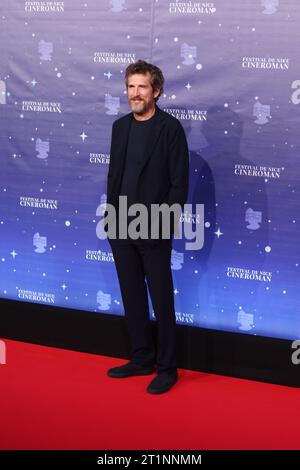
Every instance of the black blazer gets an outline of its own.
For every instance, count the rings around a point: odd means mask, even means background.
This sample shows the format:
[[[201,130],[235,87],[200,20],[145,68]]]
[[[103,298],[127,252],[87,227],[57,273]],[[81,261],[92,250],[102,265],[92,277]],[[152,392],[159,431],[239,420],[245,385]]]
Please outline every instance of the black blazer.
[[[183,206],[187,199],[188,191],[189,159],[188,147],[183,127],[177,119],[157,107],[148,143],[146,147],[148,149],[141,163],[137,186],[136,202],[143,203],[148,209],[153,204],[159,204],[166,203],[170,205],[177,203]],[[107,203],[114,205],[118,210],[118,202],[125,163],[127,144],[131,120],[133,119],[133,113],[130,113],[113,122],[110,155],[110,162],[107,183]]]

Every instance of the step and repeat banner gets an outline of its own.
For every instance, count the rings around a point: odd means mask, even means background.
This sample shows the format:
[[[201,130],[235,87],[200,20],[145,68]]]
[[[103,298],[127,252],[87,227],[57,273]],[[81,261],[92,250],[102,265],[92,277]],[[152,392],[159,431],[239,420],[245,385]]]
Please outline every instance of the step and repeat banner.
[[[96,214],[97,207],[106,201],[106,187],[112,123],[129,111],[124,83],[124,73],[127,65],[141,58],[162,68],[166,81],[165,90],[158,102],[159,107],[179,119],[186,132],[190,153],[190,185],[188,201],[192,208],[182,213],[182,220],[204,231],[204,247],[200,250],[186,250],[185,240],[173,240],[172,267],[177,320],[179,324],[288,339],[300,338],[299,229],[300,203],[300,77],[299,44],[300,5],[298,0],[223,0],[207,1],[127,0],[80,0],[46,1],[2,0],[0,7],[0,159],[0,297],[109,314],[123,314],[123,307],[113,258],[109,243],[96,237],[96,228],[100,218]],[[204,204],[204,217],[193,211],[196,204]],[[154,318],[152,306],[149,314]]]

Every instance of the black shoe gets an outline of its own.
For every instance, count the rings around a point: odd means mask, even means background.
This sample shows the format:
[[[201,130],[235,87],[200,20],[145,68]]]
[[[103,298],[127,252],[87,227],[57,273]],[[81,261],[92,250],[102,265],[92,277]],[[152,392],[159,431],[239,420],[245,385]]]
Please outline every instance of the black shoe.
[[[158,373],[156,377],[152,380],[147,389],[148,392],[152,394],[158,394],[166,392],[176,383],[178,379],[178,374],[176,370],[175,372],[167,373],[169,372],[164,372]]]
[[[107,376],[114,378],[124,378],[132,376],[139,376],[150,375],[155,372],[155,367],[153,366],[148,366],[148,367],[136,364],[132,362],[128,362],[127,364],[109,369],[107,372]]]

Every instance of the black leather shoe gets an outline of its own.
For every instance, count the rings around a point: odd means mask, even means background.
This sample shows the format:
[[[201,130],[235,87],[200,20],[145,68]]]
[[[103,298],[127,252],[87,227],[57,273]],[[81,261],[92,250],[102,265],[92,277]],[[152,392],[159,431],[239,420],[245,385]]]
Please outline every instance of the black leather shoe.
[[[132,376],[139,376],[150,375],[155,372],[155,368],[156,367],[152,366],[147,367],[136,364],[132,362],[128,362],[127,364],[109,369],[107,372],[107,376],[114,378],[124,378]]]
[[[152,394],[158,394],[166,392],[176,383],[178,379],[178,375],[177,371],[171,373],[165,372],[158,373],[156,377],[152,380],[147,389],[148,392]]]

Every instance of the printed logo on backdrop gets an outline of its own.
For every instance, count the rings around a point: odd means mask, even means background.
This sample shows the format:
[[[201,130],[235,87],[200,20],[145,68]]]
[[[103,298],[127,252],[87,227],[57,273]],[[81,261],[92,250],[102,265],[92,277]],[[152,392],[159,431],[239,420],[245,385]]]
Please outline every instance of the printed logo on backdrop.
[[[195,62],[195,60],[194,60],[197,56],[197,47],[195,46],[191,46],[186,43],[181,44],[180,57],[184,58],[183,59],[182,62],[183,65],[188,65],[186,66],[193,65]]]
[[[181,312],[175,312],[176,317],[176,321],[177,323],[188,324],[193,324],[194,322],[194,314],[187,313]]]
[[[184,262],[184,254],[183,252],[179,252],[173,249],[172,248],[171,257],[171,269],[174,270],[178,270],[182,269]]]
[[[22,104],[22,111],[31,112],[56,113],[62,113],[62,107],[61,103],[42,101],[23,101]]]
[[[111,7],[110,11],[118,13],[119,12],[123,11],[125,8],[125,1],[127,0],[110,0]]]
[[[271,117],[270,110],[270,105],[264,105],[262,104],[258,101],[256,101],[253,107],[253,116],[257,119],[253,122],[259,125],[263,125],[268,123],[272,116]]]
[[[64,1],[25,1],[24,7],[25,11],[25,12],[38,13],[53,13],[64,12]]]
[[[261,4],[264,9],[262,12],[262,13],[267,15],[276,13],[279,5],[279,0],[261,0]]]
[[[284,167],[279,168],[277,167],[271,167],[252,165],[235,164],[234,170],[234,174],[238,176],[244,176],[261,178],[270,179],[279,179],[281,176],[281,172],[284,171]]]
[[[187,210],[186,209],[183,213],[182,211],[179,221],[180,223],[191,224],[200,224],[201,222],[201,217],[202,213],[192,213]],[[184,205],[187,206],[187,205],[188,204]]]
[[[109,165],[110,161],[110,154],[94,153],[91,152],[89,155],[89,162],[92,164],[98,164]]]
[[[292,103],[296,105],[300,104],[300,80],[294,80],[291,86],[293,90],[294,88],[295,90],[292,94],[291,99]]]
[[[239,324],[238,329],[242,331],[248,331],[254,328],[254,315],[246,312],[241,308],[238,313],[237,318],[237,323]]]
[[[40,55],[40,60],[43,61],[50,61],[52,60],[52,56],[51,55],[53,52],[54,47],[52,42],[47,42],[44,40],[40,40],[38,44],[38,51]]]
[[[132,52],[110,52],[102,51],[100,52],[94,52],[93,61],[96,63],[104,63],[128,65],[128,64],[136,62],[136,54]]]
[[[216,8],[214,2],[208,2],[200,1],[202,2],[188,1],[181,1],[177,0],[176,2],[169,2],[169,13],[174,14],[190,15],[195,14],[205,14],[210,15],[216,13]]]
[[[247,224],[246,228],[250,230],[257,230],[261,227],[262,219],[262,212],[260,211],[255,211],[251,208],[247,208],[245,214],[245,221]]]
[[[90,261],[107,262],[114,263],[113,253],[111,252],[104,251],[98,250],[91,250],[87,249],[86,251],[85,258],[86,260]]]
[[[55,294],[42,292],[28,290],[18,289],[18,298],[25,300],[33,301],[41,303],[51,304],[55,304]]]
[[[189,120],[190,121],[206,121],[207,119],[207,110],[194,109],[182,108],[183,109],[170,108],[166,107],[168,108],[163,108],[164,111],[170,114],[174,117],[181,121]]]
[[[44,160],[48,158],[48,154],[50,150],[50,142],[48,141],[44,141],[39,138],[36,139],[35,149],[37,153],[36,157],[39,159]]]
[[[276,70],[289,70],[289,58],[284,58],[262,57],[242,57],[241,62],[242,68],[253,69]]]
[[[30,197],[22,196],[20,196],[20,202],[19,202],[21,207],[26,207],[42,209],[55,210],[59,209],[58,208],[58,200],[47,199]]]
[[[111,305],[111,294],[107,293],[105,293],[101,290],[100,289],[97,293],[97,299],[98,309],[101,310],[106,311],[104,310],[109,310]]]
[[[2,80],[0,80],[0,105],[5,105],[6,103],[6,83]]]
[[[47,237],[45,236],[41,236],[38,231],[37,233],[34,234],[33,239],[33,246],[36,248],[34,249],[35,253],[37,253],[41,254],[46,252],[47,242]]]
[[[269,282],[273,281],[272,280],[272,272],[268,272],[248,269],[244,268],[234,267],[227,267],[227,269],[226,276],[232,279],[235,278],[242,279],[250,281]]]
[[[105,108],[107,108],[106,114],[109,115],[117,115],[119,111],[120,107],[120,97],[115,97],[108,93],[106,94],[105,95]]]
[[[177,323],[188,324],[193,324],[194,322],[194,314],[182,312],[178,312],[176,311],[175,313],[176,317],[176,321]],[[151,314],[151,319],[155,320],[156,319],[154,311],[152,309]]]

